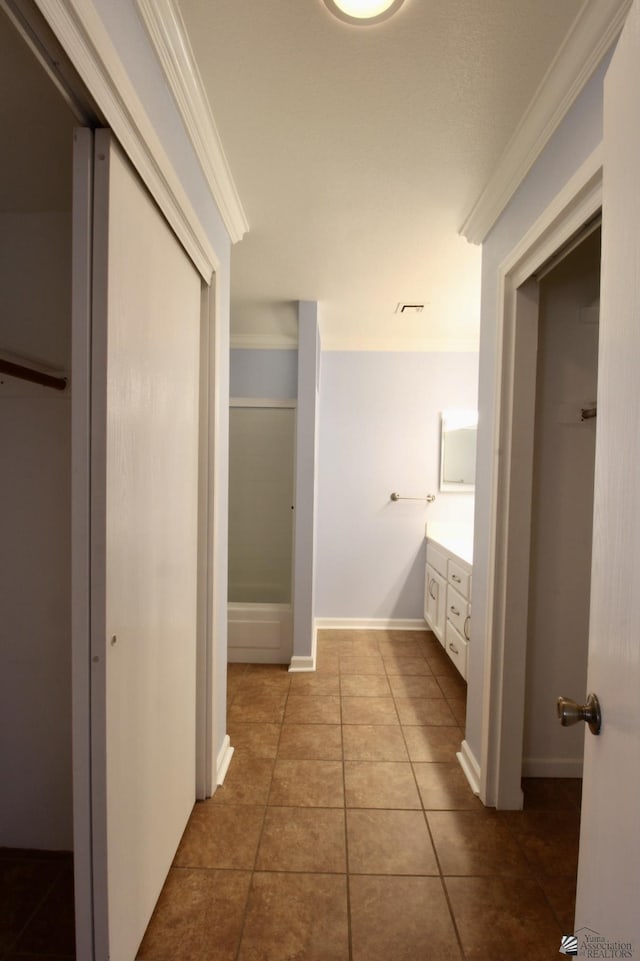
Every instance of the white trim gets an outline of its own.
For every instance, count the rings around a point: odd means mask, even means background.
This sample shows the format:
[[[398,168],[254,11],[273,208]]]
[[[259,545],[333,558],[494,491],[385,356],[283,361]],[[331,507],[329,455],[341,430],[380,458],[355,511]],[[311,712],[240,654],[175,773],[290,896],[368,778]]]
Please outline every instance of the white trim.
[[[211,796],[215,787],[213,777],[215,741],[213,705],[217,693],[214,685],[220,666],[215,642],[216,602],[217,596],[213,588],[216,571],[214,554],[215,544],[214,503],[217,491],[215,472],[216,419],[216,380],[218,376],[216,346],[216,333],[218,321],[218,286],[214,277],[211,285],[201,284],[199,449],[198,488],[198,635],[196,691],[196,799],[201,800]]]
[[[284,334],[236,333],[231,333],[231,349],[278,350],[298,350],[298,340],[296,336]]]
[[[317,624],[314,622],[312,637],[311,656],[296,655],[292,655],[288,671],[292,673],[304,673],[316,671],[317,652]]]
[[[521,807],[519,780],[522,765],[512,769],[512,759],[523,747],[511,743],[518,726],[505,708],[510,690],[523,683],[521,673],[525,668],[521,652],[507,661],[505,657],[505,623],[509,600],[506,585],[507,571],[505,562],[509,540],[509,482],[511,473],[512,397],[507,387],[512,386],[514,355],[507,350],[512,348],[516,317],[517,289],[591,218],[602,206],[602,148],[601,144],[583,164],[503,262],[498,271],[498,289],[494,397],[494,431],[490,513],[490,532],[485,633],[485,665],[482,696],[481,797],[486,805]],[[512,755],[510,762],[503,762],[508,750]]]
[[[209,284],[213,272],[219,269],[219,259],[141,102],[94,5],[92,0],[36,0],[38,6],[145,184],[204,280]]]
[[[560,758],[530,758],[524,757],[523,762],[522,773],[524,777],[569,778],[582,778],[583,766],[583,758],[564,759]]]
[[[269,398],[231,397],[229,403],[229,408],[273,408],[296,409],[298,400],[290,398],[279,399]]]
[[[499,274],[500,279],[509,276],[511,284],[517,287],[544,263],[591,217],[600,209],[602,200],[602,181],[603,147],[601,142],[593,151],[500,265]]]
[[[429,630],[424,618],[416,619],[355,618],[316,618],[316,629],[352,629],[413,631],[420,630],[424,631]]]
[[[359,337],[355,339],[347,335],[345,331],[323,334],[322,347],[322,352],[365,352],[369,353],[384,352],[388,353],[407,352],[423,354],[427,353],[479,353],[479,335],[462,339],[450,337],[445,338],[417,337],[398,339],[398,337],[382,339],[378,337],[375,341],[370,337]]]
[[[482,243],[493,226],[562,121],[620,32],[632,0],[586,0],[505,149],[487,184],[467,215],[459,231],[471,243]]]
[[[137,5],[192,144],[232,242],[240,241],[249,228],[220,138],[182,16],[176,4],[171,0],[137,0]]]
[[[481,771],[480,766],[471,749],[467,741],[463,739],[460,752],[457,752],[456,756],[461,767],[474,794],[478,796],[480,792]]]
[[[221,786],[224,782],[232,757],[234,753],[234,748],[230,745],[230,735],[226,734],[217,757],[216,768],[216,786]]]
[[[315,654],[311,656],[304,656],[296,655],[292,656],[288,670],[292,673],[315,672],[316,668],[316,658]]]

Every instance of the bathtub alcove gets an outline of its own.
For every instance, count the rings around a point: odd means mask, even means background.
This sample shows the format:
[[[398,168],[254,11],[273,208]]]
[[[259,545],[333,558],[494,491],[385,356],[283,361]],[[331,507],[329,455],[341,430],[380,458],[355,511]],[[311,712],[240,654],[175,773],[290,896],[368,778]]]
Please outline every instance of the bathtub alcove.
[[[289,663],[292,655],[292,581],[295,436],[296,414],[294,401],[267,401],[231,400],[229,434],[229,559],[228,628],[228,655],[231,662]]]

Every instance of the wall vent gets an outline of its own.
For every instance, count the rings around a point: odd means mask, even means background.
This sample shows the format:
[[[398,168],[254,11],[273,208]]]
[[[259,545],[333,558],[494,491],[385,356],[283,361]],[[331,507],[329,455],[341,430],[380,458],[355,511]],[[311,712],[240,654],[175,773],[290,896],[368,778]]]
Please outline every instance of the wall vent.
[[[402,314],[421,313],[424,309],[425,303],[398,303],[394,313]]]

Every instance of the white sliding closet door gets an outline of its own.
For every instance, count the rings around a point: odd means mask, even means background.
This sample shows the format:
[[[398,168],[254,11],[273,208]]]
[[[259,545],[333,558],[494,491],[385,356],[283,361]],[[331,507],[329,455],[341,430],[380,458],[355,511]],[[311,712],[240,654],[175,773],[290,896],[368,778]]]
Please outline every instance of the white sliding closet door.
[[[97,131],[95,141],[93,292],[91,507],[92,763],[95,954],[97,961],[133,961],[195,799],[195,742],[199,328],[201,287],[199,275],[108,131]]]

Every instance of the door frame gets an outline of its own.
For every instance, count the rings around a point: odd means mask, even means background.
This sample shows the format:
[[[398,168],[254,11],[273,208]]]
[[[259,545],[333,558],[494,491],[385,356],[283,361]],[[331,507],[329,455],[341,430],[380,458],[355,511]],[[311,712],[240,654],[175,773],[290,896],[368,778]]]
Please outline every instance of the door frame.
[[[482,692],[483,714],[482,728],[480,794],[484,804],[504,809],[521,809],[523,803],[521,786],[530,554],[530,538],[533,456],[533,431],[521,430],[522,424],[533,424],[535,413],[536,369],[538,322],[538,284],[531,276],[578,232],[602,207],[602,147],[600,143],[502,263],[498,272],[498,313],[494,397],[495,439],[492,468],[486,634],[486,665]]]

